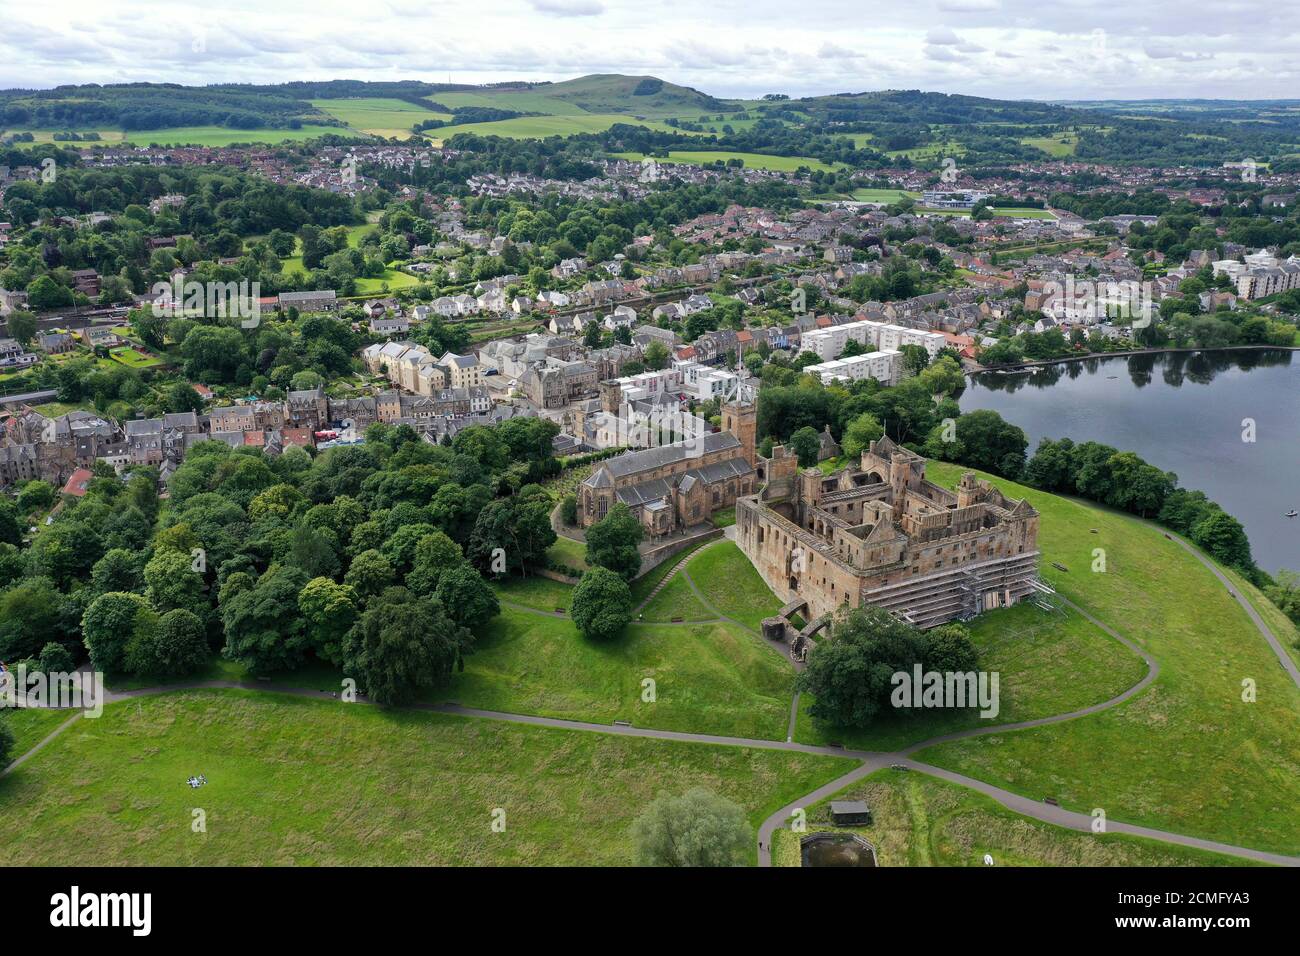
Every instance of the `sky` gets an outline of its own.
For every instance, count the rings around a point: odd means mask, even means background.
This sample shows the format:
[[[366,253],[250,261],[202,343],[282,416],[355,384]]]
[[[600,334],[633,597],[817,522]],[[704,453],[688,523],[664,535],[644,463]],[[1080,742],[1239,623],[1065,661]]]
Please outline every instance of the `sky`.
[[[650,0],[234,0],[204,4],[139,0],[0,0],[0,88],[46,88],[61,84],[149,81],[187,84],[347,79],[480,83],[507,80],[559,80],[590,73],[650,74],[727,98],[778,92],[794,96],[887,89],[916,89],[1017,99],[1300,98],[1300,4],[1295,0],[1127,0],[1123,3],[1076,0]]]

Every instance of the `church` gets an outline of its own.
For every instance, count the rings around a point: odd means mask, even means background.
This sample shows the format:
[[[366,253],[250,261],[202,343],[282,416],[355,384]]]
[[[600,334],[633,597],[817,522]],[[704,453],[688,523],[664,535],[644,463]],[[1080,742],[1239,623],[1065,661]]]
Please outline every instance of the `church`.
[[[755,461],[756,408],[753,403],[730,402],[722,406],[722,430],[677,443],[628,452],[604,462],[578,487],[578,522],[585,528],[602,519],[616,503],[623,502],[640,521],[651,540],[707,522],[716,511],[732,507],[740,496],[751,494],[758,488]]]

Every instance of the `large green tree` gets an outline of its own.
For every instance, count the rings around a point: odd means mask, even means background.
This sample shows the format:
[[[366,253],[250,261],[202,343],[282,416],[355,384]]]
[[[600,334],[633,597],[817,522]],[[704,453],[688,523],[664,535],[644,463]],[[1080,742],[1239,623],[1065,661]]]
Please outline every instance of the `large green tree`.
[[[661,793],[633,822],[632,832],[636,865],[662,867],[734,867],[748,865],[752,843],[752,832],[743,809],[731,801],[702,788],[694,788],[679,796]]]
[[[390,587],[370,603],[344,641],[345,674],[353,678],[372,700],[382,705],[398,705],[407,703],[440,684],[460,665],[472,646],[471,635],[447,616],[437,601],[419,597],[402,587]]]
[[[623,502],[617,502],[608,512],[605,517],[588,528],[586,535],[586,559],[589,564],[603,567],[613,571],[629,581],[635,578],[640,569],[642,561],[638,546],[644,538],[644,528]]]
[[[632,598],[627,582],[616,573],[606,568],[596,566],[586,572],[573,591],[570,614],[576,627],[587,638],[597,640],[608,640],[618,635],[631,620],[632,612]]]

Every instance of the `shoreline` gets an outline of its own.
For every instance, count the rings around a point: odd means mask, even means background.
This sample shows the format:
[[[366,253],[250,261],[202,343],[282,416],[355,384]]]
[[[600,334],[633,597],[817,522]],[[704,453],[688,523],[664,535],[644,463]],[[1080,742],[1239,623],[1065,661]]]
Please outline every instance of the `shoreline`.
[[[1178,354],[1231,351],[1283,351],[1300,352],[1300,346],[1250,344],[1226,346],[1146,349],[1138,349],[1067,356],[1057,358],[1027,361],[1013,364],[994,366],[979,366],[978,368],[965,370],[966,375],[994,374],[1005,371],[1014,371],[1088,360],[1141,355]]]

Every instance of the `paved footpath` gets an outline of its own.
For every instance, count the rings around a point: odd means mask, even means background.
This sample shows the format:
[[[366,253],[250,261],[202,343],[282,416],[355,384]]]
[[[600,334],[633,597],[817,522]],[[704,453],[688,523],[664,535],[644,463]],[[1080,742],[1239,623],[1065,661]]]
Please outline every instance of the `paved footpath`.
[[[873,752],[798,743],[792,740],[799,696],[793,700],[786,741],[681,732],[484,710],[453,703],[411,705],[414,709],[472,719],[492,720],[555,729],[696,744],[783,751],[852,758],[861,761],[857,767],[770,815],[760,826],[758,834],[759,866],[770,866],[772,836],[800,808],[806,808],[885,767],[900,766],[972,789],[1027,817],[1081,832],[1092,831],[1093,817],[1047,804],[963,775],[917,761],[909,755],[936,744],[993,733],[1003,733],[1072,720],[1117,706],[1145,690],[1159,674],[1159,664],[1149,653],[1061,595],[1062,601],[1146,661],[1148,673],[1136,684],[1107,701],[1063,714],[946,734],[908,746],[896,752]],[[1300,857],[1278,854],[1116,821],[1107,821],[1107,833],[1121,833],[1276,865],[1300,866]],[[171,692],[200,689],[234,689],[336,700],[337,692],[240,682],[212,680],[119,691],[106,691],[105,704]],[[1213,571],[1245,610],[1273,648],[1285,668],[1300,685],[1294,662],[1248,601],[1241,598],[1224,575],[1188,543],[1174,537]],[[81,717],[78,711],[0,773],[1,778],[25,763]],[[751,628],[722,614],[705,596],[683,566],[671,572],[682,574],[697,597],[718,617],[753,632]],[[566,614],[501,602],[515,610],[545,616],[564,618]],[[362,696],[357,703],[374,706]]]

